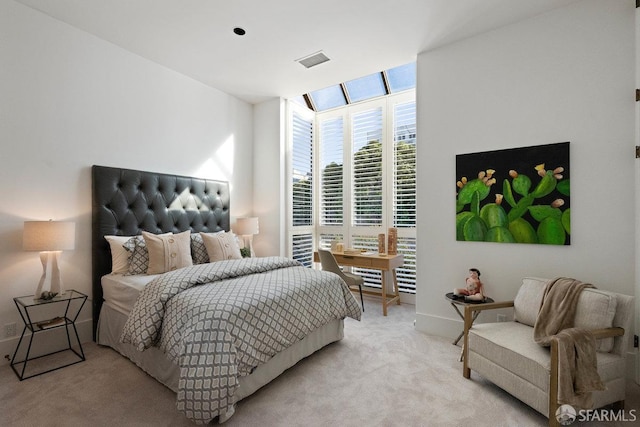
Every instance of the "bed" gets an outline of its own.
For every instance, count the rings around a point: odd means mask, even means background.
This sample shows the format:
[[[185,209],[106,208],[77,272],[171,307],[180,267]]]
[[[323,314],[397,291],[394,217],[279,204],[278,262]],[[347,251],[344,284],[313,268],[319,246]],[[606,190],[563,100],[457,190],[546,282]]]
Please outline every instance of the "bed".
[[[101,166],[92,166],[92,241],[94,338],[98,344],[112,347],[157,380],[176,392],[176,407],[196,423],[223,422],[233,415],[236,403],[272,380],[297,362],[329,344],[343,339],[344,317],[360,318],[360,307],[345,284],[333,274],[306,268],[293,260],[281,257],[241,258],[229,256],[220,260],[206,247],[207,253],[217,262],[202,261],[202,247],[193,246],[198,239],[225,243],[230,236],[229,186],[227,182]],[[167,251],[164,269],[151,271],[158,257],[154,240],[179,242],[183,247],[188,236],[191,261],[176,268]],[[145,275],[136,269],[133,254],[141,248],[135,245],[146,241],[148,245]],[[125,241],[132,245],[126,268],[116,256]]]

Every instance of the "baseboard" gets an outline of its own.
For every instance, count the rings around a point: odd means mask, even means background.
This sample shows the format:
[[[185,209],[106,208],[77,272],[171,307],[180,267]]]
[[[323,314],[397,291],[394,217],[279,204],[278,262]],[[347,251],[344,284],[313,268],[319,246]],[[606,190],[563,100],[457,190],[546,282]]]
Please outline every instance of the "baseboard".
[[[415,327],[417,331],[430,335],[439,336],[454,339],[462,332],[464,326],[462,320],[457,320],[438,316],[416,313],[416,318]]]
[[[31,355],[35,356],[58,350],[66,346],[66,338],[63,327],[40,333],[34,340]],[[0,350],[1,364],[9,365],[11,356],[13,356],[19,341],[20,336],[5,339],[0,341]],[[91,319],[76,322],[76,326],[81,343],[92,341],[92,331],[93,323]],[[30,339],[30,333],[26,333],[21,346],[21,352],[26,351],[27,345],[24,341]],[[19,355],[18,360],[23,356]],[[17,332],[21,333],[21,329]]]

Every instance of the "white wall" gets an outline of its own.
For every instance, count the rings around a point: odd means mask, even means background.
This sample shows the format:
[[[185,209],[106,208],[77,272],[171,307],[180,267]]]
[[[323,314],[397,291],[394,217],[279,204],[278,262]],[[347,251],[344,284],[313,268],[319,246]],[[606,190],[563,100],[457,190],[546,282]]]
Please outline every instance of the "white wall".
[[[285,180],[286,169],[285,164],[285,101],[280,98],[254,105],[254,150],[253,215],[259,218],[260,233],[254,237],[254,250],[258,256],[285,256],[286,249],[285,206],[286,189]]]
[[[158,65],[12,1],[1,1],[0,6],[0,191],[2,198],[0,208],[0,357],[14,349],[17,340],[5,339],[4,324],[21,322],[11,298],[33,293],[41,273],[39,254],[22,251],[23,220],[75,220],[77,230],[76,251],[63,253],[61,267],[66,286],[91,295],[91,217],[90,166],[95,164],[228,180],[231,184],[231,207],[233,217],[251,213],[253,201],[253,170],[249,166],[253,161],[253,106]],[[91,303],[88,302],[80,318],[85,336],[90,336]]]
[[[584,0],[552,12],[419,55],[418,60],[418,242],[417,328],[428,333],[455,337],[462,327],[460,320],[444,299],[444,294],[461,285],[469,267],[479,267],[489,295],[497,300],[513,299],[524,275],[544,277],[567,276],[590,282],[603,289],[635,295],[635,227],[634,90],[635,86],[634,5],[631,1]],[[455,155],[459,154],[553,143],[570,141],[571,181],[571,246],[563,246],[458,242],[455,238]],[[495,321],[495,315],[482,314],[478,320]]]

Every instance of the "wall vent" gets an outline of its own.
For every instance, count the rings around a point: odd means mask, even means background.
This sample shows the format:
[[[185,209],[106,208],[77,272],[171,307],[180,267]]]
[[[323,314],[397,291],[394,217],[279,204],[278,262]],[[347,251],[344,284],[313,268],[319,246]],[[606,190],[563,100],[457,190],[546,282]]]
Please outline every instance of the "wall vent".
[[[312,67],[331,60],[321,51],[320,51],[304,57],[296,60],[298,62],[307,68],[311,68]]]

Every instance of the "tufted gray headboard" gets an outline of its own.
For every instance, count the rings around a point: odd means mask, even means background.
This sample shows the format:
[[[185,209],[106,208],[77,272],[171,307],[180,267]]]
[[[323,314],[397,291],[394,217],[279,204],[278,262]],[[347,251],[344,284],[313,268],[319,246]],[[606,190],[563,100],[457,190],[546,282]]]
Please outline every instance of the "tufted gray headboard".
[[[230,215],[229,206],[230,198],[228,182],[93,165],[92,170],[92,248],[93,336],[95,341],[99,314],[103,300],[101,277],[111,271],[111,253],[104,235],[137,235],[144,231],[156,233],[171,232],[175,233],[190,230],[194,232],[213,232],[230,229]]]

